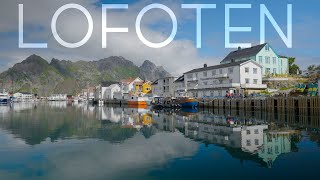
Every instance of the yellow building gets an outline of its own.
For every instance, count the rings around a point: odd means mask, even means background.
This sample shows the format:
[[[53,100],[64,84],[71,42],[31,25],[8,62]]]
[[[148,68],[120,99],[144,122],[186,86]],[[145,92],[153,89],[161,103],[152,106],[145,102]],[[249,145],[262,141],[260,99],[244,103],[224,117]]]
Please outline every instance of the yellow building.
[[[134,84],[136,92],[141,92],[145,94],[151,94],[152,92],[152,82],[148,81],[143,81],[145,82],[135,82]]]

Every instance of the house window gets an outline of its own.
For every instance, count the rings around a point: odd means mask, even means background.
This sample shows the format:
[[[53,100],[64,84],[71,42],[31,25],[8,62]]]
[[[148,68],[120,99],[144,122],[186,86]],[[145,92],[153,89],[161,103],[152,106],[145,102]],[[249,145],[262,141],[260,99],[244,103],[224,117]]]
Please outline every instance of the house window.
[[[207,72],[205,72],[207,71],[203,72],[203,76],[206,77],[207,77]]]
[[[198,73],[195,73],[196,78],[198,78]]]
[[[250,134],[250,130],[247,130],[246,133],[248,136]]]
[[[259,56],[259,63],[262,64],[263,62],[263,57],[261,56]]]
[[[250,83],[250,79],[246,78],[245,80],[246,84],[249,84]]]
[[[275,153],[278,154],[279,154],[279,147],[277,146],[275,146]]]
[[[223,80],[219,80],[219,83],[222,84],[223,84]]]
[[[270,70],[271,72],[270,68],[266,68],[266,72],[265,70],[266,74],[270,74]]]
[[[259,140],[257,139],[255,139],[255,144],[256,146],[259,145]]]
[[[233,79],[229,79],[229,83],[233,83]]]
[[[270,64],[270,57],[266,56],[265,58],[265,62],[266,64]]]
[[[233,67],[229,68],[228,67],[228,71],[231,75],[233,72]]]
[[[223,73],[223,69],[220,69],[219,72],[221,75]]]
[[[277,74],[277,69],[275,68],[273,68],[273,74]]]
[[[245,73],[249,73],[249,67],[246,67],[245,69]]]
[[[254,133],[257,134],[259,134],[259,130],[257,129],[255,129]]]
[[[204,86],[205,85],[209,84],[207,82],[203,82]]]
[[[213,70],[212,72],[212,76],[216,75],[216,70]]]
[[[246,146],[251,146],[251,141],[249,140],[246,141]]]
[[[254,79],[253,82],[254,84],[258,84],[258,79]]]
[[[193,74],[189,74],[186,76],[190,79],[193,78]]]
[[[270,49],[269,45],[266,45],[265,48],[266,51],[269,51]]]
[[[273,64],[276,64],[276,57],[273,57]]]
[[[257,68],[253,68],[253,74],[257,74]]]

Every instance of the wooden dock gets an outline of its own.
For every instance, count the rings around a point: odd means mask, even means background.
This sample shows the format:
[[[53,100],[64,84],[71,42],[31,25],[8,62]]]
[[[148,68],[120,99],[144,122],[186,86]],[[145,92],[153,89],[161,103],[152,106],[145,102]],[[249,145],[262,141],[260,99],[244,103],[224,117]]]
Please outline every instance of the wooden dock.
[[[247,119],[262,119],[266,120],[270,122],[282,121],[285,123],[293,124],[297,123],[306,127],[320,127],[320,97],[271,97],[269,98],[260,99],[254,98],[232,99],[214,99],[210,101],[200,101],[199,106],[200,109],[208,111],[211,111],[216,114],[230,114],[230,116],[234,116],[243,117]]]

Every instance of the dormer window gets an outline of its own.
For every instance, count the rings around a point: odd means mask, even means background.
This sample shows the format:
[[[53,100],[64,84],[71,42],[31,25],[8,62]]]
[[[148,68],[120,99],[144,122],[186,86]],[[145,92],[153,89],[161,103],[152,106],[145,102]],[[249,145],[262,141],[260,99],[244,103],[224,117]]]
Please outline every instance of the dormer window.
[[[265,48],[266,51],[269,51],[270,49],[269,45],[266,45]]]

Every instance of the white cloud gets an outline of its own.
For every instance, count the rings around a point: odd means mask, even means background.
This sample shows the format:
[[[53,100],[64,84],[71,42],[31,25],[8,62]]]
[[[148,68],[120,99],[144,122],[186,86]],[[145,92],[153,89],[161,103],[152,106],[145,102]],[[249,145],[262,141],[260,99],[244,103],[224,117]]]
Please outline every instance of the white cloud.
[[[56,58],[75,60],[94,60],[114,55],[122,56],[132,61],[139,66],[143,61],[147,59],[165,67],[168,71],[174,75],[179,75],[192,68],[209,61],[213,64],[218,61],[211,60],[200,57],[194,43],[189,40],[175,40],[169,45],[160,49],[153,49],[143,44],[138,38],[135,31],[135,22],[137,15],[142,8],[154,1],[149,0],[141,1],[134,4],[130,5],[128,10],[114,11],[108,11],[107,15],[108,21],[108,26],[117,27],[129,27],[129,33],[108,33],[107,49],[101,49],[101,8],[95,5],[96,1],[82,0],[54,0],[46,1],[40,0],[18,1],[5,0],[0,7],[0,17],[6,16],[4,23],[0,23],[0,32],[13,31],[17,31],[18,25],[18,3],[24,3],[24,8],[25,28],[34,27],[34,31],[26,33],[25,41],[32,42],[36,42],[40,39],[48,42],[48,49],[44,50],[26,50],[18,49],[18,36],[7,37],[6,46],[10,47],[10,51],[3,51],[0,47],[0,52],[9,59],[22,56],[26,57],[31,54],[39,52],[39,55],[49,59]],[[70,2],[83,5],[90,13],[94,21],[94,31],[92,36],[88,42],[82,47],[75,49],[68,49],[59,45],[53,37],[50,25],[52,16],[59,7]],[[87,28],[87,21],[84,15],[76,10],[67,10],[59,17],[57,26],[59,34],[67,41],[74,42],[78,41],[83,38]],[[168,15],[161,10],[155,10],[145,15],[143,19],[142,29],[145,37],[151,41],[156,42],[166,39],[171,29],[171,21]],[[175,2],[164,0],[160,2],[169,6],[174,12],[178,19],[178,23],[195,18],[190,11],[185,11],[181,10],[179,2]],[[150,26],[154,26],[161,27],[156,29],[164,29],[169,31],[161,32]],[[18,58],[15,62],[23,60],[23,58]],[[38,26],[42,29],[37,30]]]

